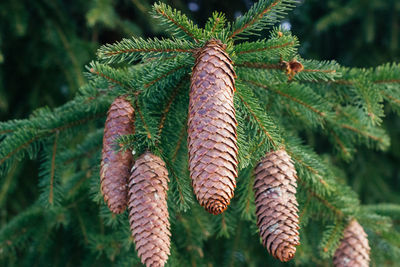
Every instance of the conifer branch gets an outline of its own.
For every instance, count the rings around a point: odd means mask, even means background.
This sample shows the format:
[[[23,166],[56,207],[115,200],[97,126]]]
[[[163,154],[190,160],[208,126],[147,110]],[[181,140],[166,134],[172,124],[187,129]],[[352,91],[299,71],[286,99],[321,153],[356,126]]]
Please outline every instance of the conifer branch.
[[[304,69],[301,71],[306,72],[319,72],[330,73],[334,73],[337,71],[333,69],[334,70],[328,70],[312,69]]]
[[[98,71],[93,68],[90,68],[90,72],[104,78],[113,83],[119,86],[124,87],[126,86],[120,82],[110,77],[105,74]]]
[[[84,240],[84,241],[87,245],[89,242],[87,231],[85,226],[81,215],[80,216],[80,212],[75,204],[74,206],[73,206],[73,207],[75,211],[75,213],[78,219],[79,225],[81,229]]]
[[[7,160],[20,151],[26,148],[32,143],[36,141],[42,137],[43,136],[38,135],[30,139],[13,150],[11,151],[0,159],[0,165],[1,165]]]
[[[176,146],[172,155],[172,162],[175,162],[178,152],[182,144],[183,139],[185,135],[187,128],[186,130],[186,125],[184,125],[180,131],[179,138],[178,138]]]
[[[146,40],[142,38],[133,38],[131,39],[124,39],[121,41],[113,44],[103,45],[98,51],[98,58],[102,61],[108,64],[126,62],[131,63],[141,58],[145,54],[149,54],[152,56],[157,56],[161,54],[168,55],[178,53],[192,53],[195,46],[189,42],[184,40],[176,39],[150,39]]]
[[[252,15],[253,19],[249,21],[244,23],[240,28],[234,30],[230,37],[230,38],[234,38],[237,35],[241,33],[261,19],[277,5],[281,2],[283,1],[281,0],[275,0],[266,7],[259,12],[256,12],[259,14]],[[249,12],[250,13],[251,9]]]
[[[160,15],[164,17],[171,22],[176,26],[182,30],[184,32],[197,43],[200,41],[195,37],[194,36],[191,32],[182,25],[181,25],[175,20],[171,17],[167,15],[164,11],[156,9],[156,12],[160,14]]]
[[[328,249],[334,241],[335,237],[335,235],[339,230],[340,229],[339,224],[335,224],[335,226],[333,232],[330,236],[330,237],[328,241],[324,247],[323,250],[324,252],[328,252],[329,249]]]
[[[350,125],[344,124],[339,125],[344,128],[352,131],[359,134],[371,139],[378,142],[382,143],[385,141],[380,137],[378,137],[371,134],[367,132],[363,131],[361,131],[355,127],[354,127]]]
[[[224,27],[226,23],[226,19],[224,14],[222,13],[217,12],[213,12],[212,17],[209,18],[204,28],[204,30],[205,34],[209,37],[216,37],[217,34],[222,32],[223,30],[224,32]]]
[[[49,196],[48,200],[50,205],[54,204],[53,203],[53,197],[54,197],[53,193],[54,185],[55,167],[55,163],[57,148],[57,144],[59,132],[57,131],[56,131],[52,150],[51,165],[50,175]]]
[[[66,192],[66,195],[69,196],[73,195],[73,193],[77,191],[82,185],[86,180],[90,179],[91,175],[91,170],[95,168],[92,168],[88,170],[87,171],[80,180],[77,181],[74,186],[69,189],[70,190]]]
[[[94,114],[93,116],[66,123],[68,124],[61,125],[53,128],[47,129],[41,129],[36,132],[35,133],[32,137],[26,140],[21,144],[9,152],[1,158],[0,159],[0,166],[7,160],[12,157],[17,153],[22,150],[26,149],[29,145],[41,139],[51,135],[57,132],[60,132],[79,125],[83,124],[87,122],[104,116],[105,114],[104,112],[100,112],[102,113]],[[6,140],[2,141],[5,142]],[[9,137],[12,138],[12,136]]]
[[[288,151],[287,152],[291,157],[292,158],[297,162],[302,165],[308,170],[314,174],[318,175],[320,176],[318,171],[294,155],[292,152]],[[320,179],[321,183],[326,184],[326,182],[322,182],[323,180],[322,178]]]
[[[283,70],[285,69],[283,65],[278,63],[276,64],[272,63],[254,62],[241,62],[243,63],[235,64],[236,67],[255,68],[262,69],[276,69]]]
[[[11,133],[14,131],[12,130],[2,130],[1,132],[0,130],[0,135],[9,134],[7,133]]]
[[[262,124],[260,119],[256,116],[255,112],[253,111],[249,105],[243,98],[240,94],[237,94],[239,98],[244,105],[247,109],[248,110],[250,115],[252,116],[264,133],[266,135],[273,146],[276,146],[275,142],[270,134],[265,128],[263,124]]]
[[[158,128],[158,135],[161,136],[164,126],[165,121],[170,109],[172,104],[176,98],[185,81],[186,80],[182,80],[174,89],[171,94],[170,98],[168,100],[162,113],[162,115]]]
[[[211,34],[213,34],[217,28],[220,23],[220,19],[218,18],[217,17],[210,31]]]
[[[286,98],[303,106],[315,113],[321,116],[321,117],[325,117],[325,113],[321,111],[298,99],[275,88],[269,87],[254,81],[249,80],[239,79],[242,81],[249,84],[266,89],[266,90],[270,90]]]
[[[319,183],[324,187],[327,188],[328,186],[327,182],[325,181],[319,171],[314,168],[308,164],[306,163],[295,155],[290,151],[287,151],[287,152],[291,157],[292,158],[298,163],[304,167],[309,171],[317,176],[318,178]]]
[[[301,183],[303,187],[307,190],[310,195],[315,198],[319,201],[325,206],[338,216],[339,218],[343,218],[344,216],[343,212],[332,204],[327,200],[315,192],[309,187],[307,185],[299,176],[298,179]]]
[[[290,62],[282,61],[282,59],[277,63],[264,62],[264,58],[261,63],[258,58],[255,62],[251,57],[247,60],[240,61],[234,66],[241,68],[245,68],[267,70],[275,70],[273,69],[284,71],[286,75],[288,75],[290,81],[293,77],[297,81],[305,80],[308,81],[314,81],[320,79],[327,81],[331,81],[340,76],[340,73],[337,73],[338,66],[336,62],[330,62],[324,61],[320,62],[311,60],[306,60],[299,62],[293,59]],[[296,64],[300,64],[301,69],[294,69],[290,68],[294,61]],[[243,72],[247,72],[244,69]]]
[[[279,21],[287,12],[289,10],[294,7],[294,4],[298,1],[290,0],[260,0],[251,7],[248,12],[241,17],[237,18],[232,27],[232,32],[229,38],[232,39],[237,38],[238,35],[248,35],[262,30],[267,26],[272,25]]]
[[[386,93],[382,90],[381,93],[382,94],[387,98],[388,98],[396,103],[400,105],[400,99],[398,99]]]
[[[290,46],[295,46],[295,42],[293,41],[289,41],[291,42],[286,42],[282,44],[280,44],[269,46],[259,48],[255,48],[247,50],[243,50],[238,52],[239,56],[240,54],[255,53],[260,52],[268,50],[279,49],[284,48]]]
[[[393,79],[389,80],[379,80],[373,82],[377,84],[386,83],[400,83],[400,79]]]
[[[346,157],[350,157],[351,154],[350,153],[346,148],[345,146],[335,131],[331,128],[330,131],[336,142],[339,146],[341,150]]]
[[[0,207],[3,207],[3,205],[10,190],[12,186],[12,182],[15,181],[14,178],[20,169],[17,168],[17,164],[15,161],[10,168],[11,171],[8,173],[2,182],[2,185],[0,191]]]
[[[187,17],[187,16],[165,4],[160,2],[153,5],[153,15],[159,19],[167,25],[166,30],[170,32],[178,37],[183,38],[188,37],[196,43],[198,43],[201,38],[203,34],[201,30],[190,20]]]
[[[244,157],[247,159],[252,159],[254,154],[259,151],[260,148],[264,145],[266,140],[264,138],[257,146],[253,147],[253,149],[248,153],[249,154]]]
[[[344,222],[343,218],[338,218],[334,220],[334,224],[327,227],[327,230],[324,231],[323,234],[320,244],[321,252],[320,254],[324,257],[332,257],[332,255],[339,244],[340,238],[342,237],[344,228]]]
[[[144,83],[144,88],[147,88],[151,86],[159,81],[164,78],[185,67],[185,65],[181,65],[177,67],[173,69],[172,69],[166,73],[163,74],[153,80],[148,82],[145,85]]]
[[[307,200],[305,202],[305,204],[304,204],[302,209],[299,215],[299,221],[302,222],[302,219],[305,215],[308,210],[309,207],[312,199],[312,197],[309,193],[307,196]]]
[[[384,147],[386,146],[386,142],[383,138],[376,136],[364,129],[364,126],[360,125],[361,129],[356,128],[349,125],[341,123],[336,119],[329,114],[324,111],[319,110],[307,103],[293,96],[279,90],[279,89],[272,86],[267,86],[258,82],[252,81],[253,80],[237,79],[248,84],[271,91],[301,105],[316,114],[322,119],[322,123],[325,124],[330,123],[328,124],[336,125],[340,127],[351,131],[359,135],[361,135],[371,139],[379,143]],[[346,155],[350,155],[349,151],[346,148],[342,141],[337,134],[337,133],[332,130],[331,132],[333,136],[344,153]]]
[[[145,129],[147,136],[148,139],[152,139],[152,136],[148,126],[145,120],[142,112],[139,106],[138,101],[135,101],[135,109],[136,111],[139,115],[141,121],[142,121],[144,129]]]

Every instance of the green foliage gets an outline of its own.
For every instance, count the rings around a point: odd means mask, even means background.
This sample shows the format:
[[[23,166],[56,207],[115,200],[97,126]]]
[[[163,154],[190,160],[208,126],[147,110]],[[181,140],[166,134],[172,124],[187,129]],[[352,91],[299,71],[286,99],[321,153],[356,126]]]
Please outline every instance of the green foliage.
[[[115,143],[115,149],[132,149],[135,158],[148,149],[164,159],[170,175],[168,204],[172,228],[172,247],[168,266],[204,265],[221,263],[231,266],[244,263],[253,266],[275,262],[260,245],[256,227],[252,169],[266,152],[283,147],[293,159],[298,175],[298,198],[300,205],[301,236],[302,242],[295,263],[306,266],[327,264],[338,245],[344,228],[350,219],[355,218],[367,229],[373,249],[374,264],[379,265],[387,261],[394,262],[400,256],[399,229],[395,222],[400,216],[398,204],[361,205],[357,195],[347,184],[346,174],[338,168],[344,162],[358,159],[357,150],[373,147],[378,150],[390,149],[390,135],[384,129],[384,118],[389,114],[387,106],[399,112],[400,64],[394,63],[368,69],[342,67],[334,61],[304,59],[298,54],[299,40],[290,31],[277,27],[272,29],[268,39],[248,40],[282,19],[297,1],[291,0],[261,0],[230,25],[224,14],[215,11],[202,30],[180,12],[162,3],[154,4],[152,13],[165,27],[171,38],[148,38],[134,37],[102,46],[98,51],[98,61],[92,61],[87,68],[87,83],[81,86],[76,97],[58,108],[42,108],[35,111],[29,118],[0,122],[0,174],[4,185],[11,183],[8,175],[15,171],[21,159],[40,157],[40,165],[38,178],[39,196],[28,208],[4,223],[0,231],[0,262],[11,265],[16,263],[17,255],[24,254],[26,263],[37,255],[44,255],[37,262],[56,262],[53,255],[61,255],[57,260],[67,259],[69,250],[75,251],[72,264],[104,266],[114,265],[129,266],[140,264],[130,236],[127,214],[114,215],[107,209],[100,192],[99,169],[104,119],[108,107],[115,97],[125,94],[136,111],[135,134],[121,136]],[[237,74],[234,104],[236,112],[239,154],[239,178],[235,196],[226,212],[218,216],[210,216],[198,205],[192,192],[188,166],[187,125],[190,79],[189,75],[194,63],[194,53],[211,38],[217,38],[226,44]],[[92,1],[86,20],[90,26],[101,25],[112,28],[128,25],[116,15],[112,1]],[[294,72],[290,68],[290,62],[299,62],[303,68]],[[62,251],[57,245],[64,236],[69,237]],[[327,142],[328,152],[319,148],[320,140]],[[24,34],[26,30],[23,22],[17,32]],[[7,194],[0,191],[0,205]],[[384,251],[385,257],[380,257],[376,251]]]
[[[180,39],[184,39],[196,42],[197,43],[203,36],[203,31],[196,26],[192,21],[188,19],[186,15],[183,14],[179,11],[161,2],[154,4],[152,13],[154,17],[158,18],[161,23],[165,25],[165,29],[173,35]]]
[[[253,35],[262,30],[266,27],[271,26],[278,22],[286,15],[288,11],[294,8],[298,0],[261,0],[253,5],[246,14],[236,19],[232,26],[231,35],[231,39],[240,35],[245,36]]]
[[[118,43],[104,46],[98,50],[98,57],[103,61],[108,64],[113,63],[124,62],[131,63],[140,58],[145,53],[150,53],[150,56],[156,56],[162,53],[173,55],[177,53],[190,53],[192,48],[194,48],[193,44],[187,41],[178,39],[168,39],[164,40],[156,39],[151,39],[145,40],[141,38],[134,38],[132,39],[124,39]]]

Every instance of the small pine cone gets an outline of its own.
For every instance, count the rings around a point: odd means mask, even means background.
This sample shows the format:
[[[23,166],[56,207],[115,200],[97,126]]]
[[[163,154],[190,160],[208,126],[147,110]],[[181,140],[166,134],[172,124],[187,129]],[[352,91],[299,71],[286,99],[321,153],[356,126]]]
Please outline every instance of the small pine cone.
[[[299,239],[299,235],[298,204],[296,198],[296,171],[290,157],[285,150],[281,149],[267,154],[255,168],[255,180],[254,185],[256,209],[257,223],[263,243],[271,255],[283,262],[287,262],[294,257],[296,250],[296,246],[300,244]]]
[[[334,254],[333,263],[335,267],[368,267],[370,259],[369,255],[370,249],[368,242],[367,235],[364,231],[362,227],[356,220],[352,220],[349,224],[344,231],[344,235],[341,241],[339,246]]]
[[[149,267],[164,266],[170,253],[170,229],[169,216],[167,204],[167,194],[169,178],[168,177],[168,172],[162,159],[148,152],[146,152],[136,160],[133,170],[129,180],[129,218],[131,231],[138,254],[141,259],[142,263]]]
[[[100,174],[101,180],[101,191],[105,201],[112,212],[118,214],[123,212],[127,205],[127,181],[130,174],[130,170],[132,163],[132,155],[131,151],[120,152],[116,152],[113,150],[114,140],[121,135],[132,134],[134,133],[134,110],[129,101],[128,101],[123,97],[119,97],[114,100],[109,109],[104,129],[103,144],[101,168]]]
[[[200,204],[209,212],[213,214],[220,214],[228,207],[236,186],[237,168],[237,142],[235,110],[233,102],[235,78],[236,77],[231,60],[224,50],[224,45],[218,40],[211,40],[197,52],[196,59],[191,78],[191,85],[189,109],[188,130],[189,166],[194,192]]]

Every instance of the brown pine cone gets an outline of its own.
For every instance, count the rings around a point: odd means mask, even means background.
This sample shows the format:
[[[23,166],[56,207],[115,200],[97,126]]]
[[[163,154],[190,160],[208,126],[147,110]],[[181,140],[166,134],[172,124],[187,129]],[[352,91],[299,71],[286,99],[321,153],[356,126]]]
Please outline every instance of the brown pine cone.
[[[231,60],[224,50],[224,45],[218,40],[211,40],[196,53],[196,59],[191,78],[191,85],[189,109],[188,130],[189,166],[194,192],[200,204],[209,212],[213,214],[220,214],[228,207],[236,186],[237,168],[237,141],[235,111],[233,101],[235,79],[236,75],[233,69]]]
[[[134,133],[134,110],[129,101],[128,101],[123,97],[118,97],[113,102],[109,110],[104,129],[103,144],[101,168],[100,174],[101,180],[101,191],[105,201],[112,212],[117,214],[121,213],[125,210],[127,203],[127,181],[130,174],[130,169],[132,165],[132,155],[131,151],[120,152],[116,152],[113,150],[114,140],[121,135],[132,134]]]
[[[367,235],[360,224],[356,220],[352,220],[349,224],[344,231],[344,235],[342,239],[339,246],[334,254],[333,263],[335,267],[369,267],[370,256],[369,258],[370,248],[368,242]]]
[[[168,172],[162,159],[148,152],[146,152],[136,160],[133,170],[129,180],[129,218],[131,230],[137,252],[143,264],[154,267],[164,266],[170,253],[170,229],[169,216],[167,204],[168,176]]]
[[[256,209],[257,223],[263,243],[271,255],[283,262],[288,261],[294,257],[296,250],[296,246],[300,244],[299,237],[298,204],[296,198],[296,171],[290,157],[285,150],[281,149],[267,154],[255,168],[255,180],[254,185]]]

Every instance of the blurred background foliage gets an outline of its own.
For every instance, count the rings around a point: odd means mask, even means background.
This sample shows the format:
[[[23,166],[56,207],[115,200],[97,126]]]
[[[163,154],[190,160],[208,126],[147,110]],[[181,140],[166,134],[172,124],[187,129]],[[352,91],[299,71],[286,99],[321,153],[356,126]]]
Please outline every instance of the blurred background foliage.
[[[35,109],[42,106],[56,107],[71,99],[79,87],[85,83],[84,68],[95,56],[95,51],[101,44],[114,42],[128,36],[158,37],[165,36],[161,29],[148,14],[154,0],[136,0],[12,0],[0,2],[0,121],[27,117]],[[301,44],[300,52],[304,58],[312,58],[322,60],[334,59],[344,66],[361,67],[372,67],[387,62],[400,62],[400,1],[396,0],[307,0],[301,2],[282,25],[286,28],[290,28],[299,39]],[[390,111],[383,124],[391,136],[392,144],[387,152],[377,152],[361,148],[352,162],[344,162],[338,159],[335,164],[341,167],[342,179],[349,179],[348,183],[359,193],[362,203],[373,204],[384,202],[400,203],[400,119]],[[28,206],[38,197],[37,180],[38,162],[28,160],[0,180],[0,226]],[[221,1],[215,0],[168,0],[168,4],[184,12],[202,27],[214,10],[225,12],[229,21],[242,14],[254,3],[250,0]],[[303,137],[322,154],[331,150],[327,141],[321,136],[306,132]]]

